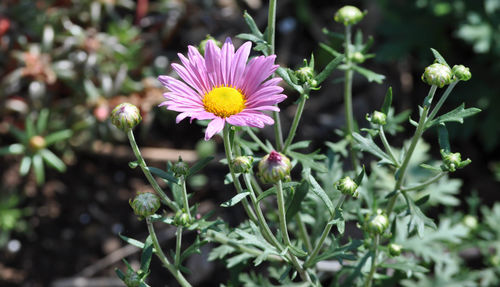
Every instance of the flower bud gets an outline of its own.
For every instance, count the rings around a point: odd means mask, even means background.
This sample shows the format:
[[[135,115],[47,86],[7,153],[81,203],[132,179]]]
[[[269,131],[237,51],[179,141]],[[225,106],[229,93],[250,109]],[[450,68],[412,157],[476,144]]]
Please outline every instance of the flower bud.
[[[386,114],[383,113],[378,111],[374,111],[370,119],[370,120],[373,124],[384,125],[386,124],[386,118],[387,118]]]
[[[462,81],[468,81],[471,77],[471,73],[469,68],[464,66],[465,65],[454,65],[452,69],[453,74],[456,79]]]
[[[435,85],[441,88],[451,83],[453,78],[453,74],[451,70],[448,66],[439,63],[435,63],[427,67],[426,67],[421,79],[426,83],[430,85]]]
[[[213,41],[215,45],[219,47],[219,48],[222,47],[222,43],[210,35],[207,35],[204,40],[201,41],[198,46],[198,51],[203,55],[205,54],[205,50],[207,42],[209,41]]]
[[[192,224],[192,220],[189,215],[189,214],[186,213],[184,209],[178,211],[177,212],[174,218],[174,225],[179,226],[188,227]]]
[[[133,209],[135,214],[141,218],[153,215],[159,209],[161,205],[160,198],[155,194],[147,192],[139,193],[134,199],[134,200],[129,202],[129,203]]]
[[[366,59],[364,55],[360,52],[354,52],[351,57],[351,60],[355,63],[363,63]]]
[[[139,287],[142,281],[139,275],[134,270],[129,268],[125,276],[124,282],[127,287]]]
[[[346,5],[338,10],[334,16],[334,20],[337,22],[342,23],[346,26],[355,24],[361,21],[366,13],[361,12],[357,7]]]
[[[390,243],[388,247],[389,251],[389,255],[392,257],[395,257],[400,255],[402,250],[402,246],[394,243]]]
[[[380,234],[384,233],[385,229],[387,229],[389,225],[389,221],[387,215],[384,214],[382,210],[378,209],[376,215],[371,217],[368,223],[368,228],[367,226],[368,232],[369,232],[373,234]]]
[[[32,137],[31,137],[29,141],[29,146],[32,151],[36,152],[46,147],[46,142],[43,136],[36,135]]]
[[[181,159],[180,156],[178,162],[173,165],[171,169],[176,177],[186,176],[187,175],[189,171],[189,167],[188,164],[182,161],[182,157]]]
[[[280,180],[284,180],[288,178],[292,167],[289,159],[284,155],[275,151],[271,151],[271,153],[263,157],[259,163],[258,167],[259,171],[259,175],[261,179],[264,183],[275,183]]]
[[[251,171],[253,164],[253,158],[249,156],[238,156],[232,162],[234,170],[237,173],[248,173]]]
[[[469,229],[474,230],[478,227],[478,221],[476,217],[471,215],[465,215],[462,221],[464,225],[468,227]]]
[[[356,198],[359,194],[360,193],[356,191],[358,187],[354,180],[353,181],[350,177],[346,176],[338,181],[336,187],[341,193],[348,195],[350,195]]]
[[[114,108],[111,113],[111,123],[121,130],[125,132],[133,128],[141,122],[142,118],[139,110],[136,106],[129,103],[122,103]]]
[[[303,83],[309,82],[313,80],[314,78],[314,71],[311,67],[307,66],[305,66],[300,68],[295,72],[295,73],[300,82]]]

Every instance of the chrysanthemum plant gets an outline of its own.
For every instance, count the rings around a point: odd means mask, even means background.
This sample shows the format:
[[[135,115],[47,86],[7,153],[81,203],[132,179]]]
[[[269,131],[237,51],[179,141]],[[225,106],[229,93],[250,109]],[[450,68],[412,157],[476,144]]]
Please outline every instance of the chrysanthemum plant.
[[[193,46],[188,47],[187,57],[179,53],[180,63],[171,65],[179,77],[159,76],[159,80],[166,88],[164,107],[178,112],[177,122],[186,118],[209,121],[205,133],[205,140],[209,140],[217,134],[222,134],[226,158],[220,162],[228,166],[229,174],[226,181],[234,186],[234,197],[220,205],[225,208],[243,207],[248,217],[236,227],[230,227],[220,219],[198,215],[196,203],[191,202],[185,180],[204,167],[212,158],[203,159],[191,167],[180,160],[163,170],[147,166],[134,139],[133,129],[141,120],[138,109],[128,103],[116,107],[112,114],[113,123],[127,134],[137,159],[130,167],[140,167],[156,193],[139,194],[131,203],[135,213],[146,222],[150,236],[143,242],[122,236],[126,241],[143,249],[141,268],[135,271],[129,264],[126,272],[116,271],[128,286],[145,286],[151,258],[154,253],[181,286],[190,286],[183,261],[209,241],[217,245],[208,256],[210,260],[223,259],[229,270],[242,265],[259,268],[234,269],[249,271],[231,277],[239,282],[227,282],[232,286],[242,282],[250,286],[311,286],[334,285],[351,286],[387,283],[395,284],[416,281],[435,267],[435,273],[446,264],[447,252],[441,242],[458,242],[467,235],[469,225],[428,217],[425,213],[429,207],[439,205],[456,205],[459,183],[448,178],[449,174],[469,164],[469,159],[464,160],[450,147],[446,124],[459,121],[480,111],[463,105],[447,113],[441,111],[442,105],[459,82],[468,80],[471,76],[468,68],[458,65],[451,68],[437,51],[432,50],[437,61],[425,69],[422,79],[431,88],[416,113],[409,118],[409,123],[414,126],[414,135],[398,149],[389,143],[386,133],[393,135],[402,130],[401,123],[408,118],[408,112],[396,116],[392,107],[392,88],[388,90],[381,108],[366,116],[368,127],[357,131],[351,104],[351,89],[353,73],[359,73],[369,80],[381,83],[384,77],[359,65],[373,55],[367,53],[372,41],[363,44],[361,32],[351,43],[351,28],[363,18],[365,13],[352,6],[342,7],[333,18],[345,26],[344,51],[340,52],[326,45],[322,46],[335,57],[321,72],[316,71],[313,57],[296,71],[275,65],[274,30],[276,1],[270,1],[268,25],[265,34],[259,30],[249,14],[243,15],[251,30],[251,34],[239,34],[240,38],[250,40],[236,49],[229,38],[219,47],[215,41],[209,39],[201,50]],[[318,151],[306,154],[300,151],[308,148],[310,141],[294,141],[305,104],[335,68],[343,70],[346,127],[339,142],[326,142],[324,155]],[[298,92],[296,113],[288,131],[282,133],[278,104],[287,97],[280,84],[282,80]],[[155,233],[154,222],[176,226],[176,245],[165,253]],[[421,140],[425,131],[437,132],[442,162],[431,160],[426,153],[430,147]],[[262,137],[258,131],[266,125],[274,125],[274,144]],[[183,241],[183,233],[197,230],[195,241]],[[154,175],[166,181],[170,191],[163,191]],[[368,153],[377,158],[378,162],[370,162],[362,156]],[[252,41],[255,50],[263,55],[251,56]],[[442,94],[437,93],[440,88],[446,88]]]

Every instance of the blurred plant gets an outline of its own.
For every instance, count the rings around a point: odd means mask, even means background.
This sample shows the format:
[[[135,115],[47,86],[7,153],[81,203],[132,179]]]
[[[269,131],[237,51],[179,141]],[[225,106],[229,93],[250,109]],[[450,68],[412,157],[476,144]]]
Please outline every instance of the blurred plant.
[[[25,130],[20,130],[12,125],[10,129],[11,134],[15,137],[18,142],[0,149],[0,155],[23,155],[19,171],[20,175],[24,176],[28,174],[31,168],[34,170],[37,184],[42,185],[45,181],[45,167],[44,163],[62,173],[67,169],[65,163],[48,148],[51,146],[63,142],[72,136],[73,132],[69,129],[66,129],[53,132],[49,132],[48,127],[50,111],[46,109],[40,111],[36,122],[33,113],[25,119]]]

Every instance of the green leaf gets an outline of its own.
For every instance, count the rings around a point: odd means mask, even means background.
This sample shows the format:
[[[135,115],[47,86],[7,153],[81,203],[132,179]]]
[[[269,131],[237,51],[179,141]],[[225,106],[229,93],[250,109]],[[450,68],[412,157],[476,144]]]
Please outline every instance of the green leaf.
[[[426,128],[429,128],[437,124],[443,123],[446,122],[456,122],[463,123],[463,119],[479,113],[481,110],[477,108],[470,108],[464,109],[464,104],[463,102],[460,106],[449,112],[436,118],[433,120],[426,123]]]
[[[318,85],[322,83],[333,71],[336,67],[337,68],[340,63],[344,60],[344,56],[343,55],[339,55],[328,63],[326,67],[315,77],[315,81],[316,80]]]
[[[309,189],[309,185],[307,181],[302,181],[299,186],[295,189],[294,193],[289,205],[287,206],[286,213],[286,221],[288,222],[298,213],[301,208],[302,203],[307,194],[307,193]]]
[[[329,53],[335,57],[343,56],[343,54],[335,50],[326,44],[322,43],[319,43],[320,47],[322,48]]]
[[[17,144],[12,144],[6,147],[4,147],[0,148],[0,156],[7,155],[7,154],[14,155],[21,154],[25,151],[25,147],[21,144],[19,143],[15,143]]]
[[[247,196],[251,193],[249,192],[243,192],[234,196],[234,197],[229,200],[225,202],[220,205],[222,207],[230,207],[235,205],[245,198]]]
[[[200,247],[208,243],[208,240],[200,240],[199,237],[196,237],[195,242],[192,244],[187,248],[183,252],[181,255],[181,259],[180,260],[181,262],[185,260],[188,257],[193,254],[200,254],[201,252]]]
[[[64,130],[63,130],[52,133],[45,137],[46,146],[49,146],[57,142],[59,142],[65,140],[69,138],[73,135],[73,131],[68,129]]]
[[[368,152],[376,156],[382,160],[382,162],[387,163],[392,163],[392,159],[383,151],[377,146],[371,137],[364,137],[359,134],[354,132],[352,135],[353,137],[356,141],[358,143],[357,146],[360,150]]]
[[[28,139],[36,135],[36,132],[34,123],[33,119],[33,115],[32,114],[28,116],[27,115],[25,122],[25,132]]]
[[[409,271],[421,273],[425,273],[429,271],[428,269],[424,267],[411,262],[398,260],[394,263],[383,263],[379,266],[383,268],[394,269],[399,270],[407,272]]]
[[[97,100],[100,96],[101,93],[100,92],[91,80],[87,79],[83,81],[84,89],[88,99],[88,101],[92,102]]]
[[[39,152],[47,164],[55,169],[60,172],[65,172],[66,170],[66,166],[62,160],[57,157],[54,153],[47,149],[43,149],[39,151]]]
[[[214,159],[213,155],[202,159],[195,164],[190,168],[187,176],[189,177],[190,176],[196,173],[205,167],[210,161]]]
[[[149,268],[153,252],[153,242],[151,236],[148,236],[144,243],[143,251],[141,257],[141,265],[140,269],[144,272],[147,273],[149,270]]]
[[[440,64],[445,65],[449,67],[449,66],[442,55],[436,50],[432,48],[430,48],[435,58]]]
[[[32,161],[31,157],[27,156],[24,156],[21,161],[19,172],[21,176],[23,176],[27,175],[30,169]]]
[[[302,173],[303,178],[309,183],[311,187],[313,192],[324,202],[327,207],[332,217],[335,213],[335,208],[331,200],[323,189],[316,180],[311,174],[311,172],[309,168],[305,168]]]
[[[372,71],[356,65],[354,65],[353,64],[352,69],[356,71],[365,77],[366,77],[369,82],[371,82],[382,83],[385,78],[385,76],[374,72]]]
[[[350,260],[355,260],[356,256],[355,255],[359,247],[363,245],[363,240],[354,240],[340,247],[335,240],[333,243],[328,249],[323,252],[313,260],[309,263],[307,267],[314,266],[317,262],[330,259],[338,259],[341,263],[343,259]]]
[[[303,88],[299,85],[295,84],[292,80],[286,69],[282,67],[279,67],[276,71],[277,74],[290,86],[296,90],[300,93],[303,93]]]
[[[308,154],[304,154],[292,151],[288,151],[287,154],[293,158],[301,163],[304,169],[308,168],[313,169],[319,172],[327,172],[327,170],[323,163],[318,162],[315,160],[322,160],[326,158],[326,156],[321,154],[319,154],[320,150],[317,150],[313,152]]]
[[[151,173],[164,179],[170,182],[175,184],[179,184],[179,179],[172,174],[171,172],[167,172],[158,168],[154,167],[146,167]]]
[[[45,173],[42,156],[39,154],[35,154],[32,159],[33,166],[35,174],[37,184],[40,185],[44,183],[45,179]]]
[[[359,186],[360,186],[364,177],[365,173],[365,167],[363,164],[362,169],[359,174],[358,174],[354,180],[355,183]]]
[[[126,278],[125,274],[120,270],[121,269],[115,268],[115,272],[118,278],[122,280],[123,282]]]
[[[304,149],[305,148],[309,147],[309,146],[311,142],[312,141],[308,140],[306,141],[301,141],[291,144],[288,148],[288,150]]]
[[[247,40],[256,43],[265,43],[265,41],[261,38],[253,34],[245,33],[241,33],[237,35],[237,37],[243,40]]]
[[[410,221],[408,223],[408,233],[416,229],[418,234],[421,239],[424,234],[425,226],[430,227],[437,230],[437,227],[433,220],[425,215],[414,201],[410,197],[405,194],[407,193],[402,193],[406,200],[408,207],[408,212],[410,217]]]
[[[129,244],[139,248],[142,249],[144,248],[145,244],[142,242],[135,239],[130,238],[121,234],[118,234],[120,238]]]
[[[438,126],[438,140],[440,148],[441,149],[448,153],[451,152],[448,133],[447,129],[444,123],[440,123]]]
[[[239,264],[240,263],[244,262],[248,259],[253,257],[252,255],[245,253],[243,253],[232,257],[227,260],[227,268],[230,268],[235,266]]]
[[[262,39],[263,39],[263,35],[261,31],[258,28],[254,20],[250,14],[246,11],[245,10],[243,16],[246,23],[249,27],[252,33],[258,37]]]
[[[47,109],[42,109],[39,114],[38,117],[36,124],[36,128],[37,134],[42,134],[45,130],[47,126],[49,115],[49,110]]]
[[[387,115],[389,111],[390,106],[391,107],[393,95],[392,91],[392,87],[389,87],[386,93],[383,104],[381,108],[381,112]]]
[[[9,128],[10,133],[20,142],[23,143],[27,142],[29,138],[28,137],[26,133],[20,130],[13,125],[12,124]]]

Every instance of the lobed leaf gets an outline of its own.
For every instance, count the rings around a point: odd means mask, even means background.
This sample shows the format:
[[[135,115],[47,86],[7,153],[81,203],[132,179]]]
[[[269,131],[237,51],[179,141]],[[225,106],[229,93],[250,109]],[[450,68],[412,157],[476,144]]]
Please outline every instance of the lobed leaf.
[[[456,122],[463,123],[463,119],[479,113],[481,110],[477,108],[469,108],[465,109],[464,107],[464,103],[463,102],[460,106],[451,111],[432,120],[427,122],[426,124],[426,128],[429,128],[433,126],[441,123],[450,122]]]

